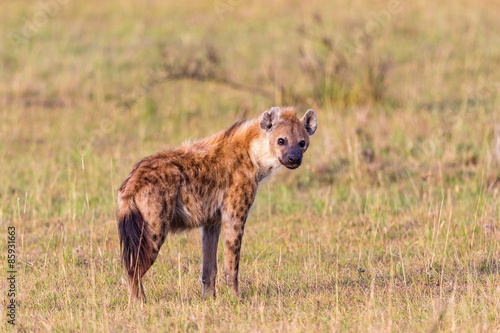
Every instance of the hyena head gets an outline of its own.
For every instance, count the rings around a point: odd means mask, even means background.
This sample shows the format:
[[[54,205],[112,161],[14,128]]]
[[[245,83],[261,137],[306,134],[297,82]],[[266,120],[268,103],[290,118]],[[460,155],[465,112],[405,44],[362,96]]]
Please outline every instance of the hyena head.
[[[270,153],[276,157],[282,165],[290,169],[295,169],[301,165],[303,155],[309,145],[309,138],[316,130],[318,123],[317,117],[314,111],[309,109],[301,119],[297,118],[294,108],[290,107],[284,108],[274,107],[269,111],[264,112],[260,120],[260,128],[267,133],[267,137],[269,145]]]

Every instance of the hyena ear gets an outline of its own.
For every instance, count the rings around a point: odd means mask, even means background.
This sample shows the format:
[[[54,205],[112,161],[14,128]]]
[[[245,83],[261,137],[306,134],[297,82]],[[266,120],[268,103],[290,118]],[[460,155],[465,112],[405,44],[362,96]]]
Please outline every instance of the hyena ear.
[[[264,132],[268,132],[271,131],[278,121],[279,119],[279,111],[280,111],[279,107],[272,107],[270,111],[268,111],[264,112],[261,118],[260,123],[260,127]]]
[[[302,122],[309,136],[310,136],[314,134],[316,130],[318,125],[318,121],[316,113],[311,109],[309,109],[305,114],[302,119]]]

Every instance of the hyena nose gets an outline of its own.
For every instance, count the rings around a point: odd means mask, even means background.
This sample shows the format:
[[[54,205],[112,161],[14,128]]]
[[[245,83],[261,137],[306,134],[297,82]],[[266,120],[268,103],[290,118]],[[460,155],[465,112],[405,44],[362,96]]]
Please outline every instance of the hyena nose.
[[[300,163],[301,159],[302,158],[298,157],[289,156],[288,158],[288,162],[291,163],[296,164]]]

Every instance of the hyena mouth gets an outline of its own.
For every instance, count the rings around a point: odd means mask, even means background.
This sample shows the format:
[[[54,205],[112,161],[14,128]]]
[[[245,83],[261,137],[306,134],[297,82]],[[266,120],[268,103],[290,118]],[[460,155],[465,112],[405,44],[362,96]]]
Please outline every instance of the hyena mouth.
[[[287,169],[292,169],[292,170],[297,168],[302,164],[298,163],[300,164],[290,165],[286,165],[285,163],[285,167],[289,168]]]
[[[301,164],[301,162],[289,163],[291,162],[285,162],[280,159],[279,158],[280,163],[287,168],[292,170],[298,168]]]

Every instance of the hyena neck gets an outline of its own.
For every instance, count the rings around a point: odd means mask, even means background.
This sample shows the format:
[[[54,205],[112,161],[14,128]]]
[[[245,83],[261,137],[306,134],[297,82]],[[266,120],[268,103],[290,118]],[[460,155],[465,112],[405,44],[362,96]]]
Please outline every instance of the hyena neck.
[[[259,123],[259,118],[251,120],[239,122],[228,128],[212,136],[197,143],[200,147],[205,147],[215,145],[221,145],[228,155],[240,156],[237,158],[244,158],[249,157],[252,167],[245,171],[251,173],[259,182],[280,168],[281,164],[275,154],[270,150],[270,146],[268,142],[267,133],[261,130]],[[243,149],[248,155],[241,153]]]
[[[275,154],[271,151],[270,146],[268,140],[267,134],[260,129],[258,120],[251,121],[251,129],[249,129],[258,135],[253,136],[249,144],[249,154],[255,167],[257,171],[257,178],[259,182],[269,176],[280,168],[281,164]]]

